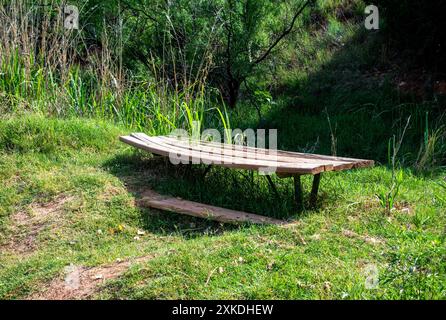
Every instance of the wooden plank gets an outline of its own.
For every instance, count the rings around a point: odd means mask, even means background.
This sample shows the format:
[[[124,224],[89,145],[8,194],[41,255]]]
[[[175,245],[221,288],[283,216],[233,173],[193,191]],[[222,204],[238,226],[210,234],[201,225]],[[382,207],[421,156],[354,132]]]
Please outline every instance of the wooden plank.
[[[325,160],[329,161],[334,164],[335,169],[338,168],[341,170],[347,169],[342,165],[349,164],[353,164],[353,168],[358,166],[356,165],[371,166],[375,163],[373,160],[351,158],[332,156],[316,154],[302,153],[294,152],[290,151],[276,150],[278,156],[283,158],[287,157],[291,159],[297,159],[295,158],[306,159],[310,159]],[[268,149],[260,148],[244,146],[240,146],[232,145],[236,148],[243,148],[243,150],[251,150],[258,153],[268,153],[271,151]],[[215,142],[206,142],[202,141],[201,144],[215,144]]]
[[[190,150],[183,148],[175,147],[162,143],[155,137],[151,137],[148,139],[143,141],[135,137],[121,137],[121,140],[145,150],[163,155],[169,156],[171,153],[181,155],[190,163],[194,160],[200,163],[209,164],[214,164],[233,168],[261,170],[267,168],[274,167],[278,171],[302,173],[303,174],[310,174],[323,170],[323,167],[319,168],[312,165],[302,165],[284,164],[278,167],[276,162],[261,160],[246,159],[234,157],[228,157],[215,155],[203,154],[198,151]]]
[[[166,143],[178,147],[182,147],[203,152],[208,152],[216,154],[222,154],[228,156],[233,156],[242,158],[274,161],[281,163],[291,163],[295,164],[302,163],[308,163],[317,166],[325,166],[324,171],[331,171],[333,168],[333,161],[327,160],[311,159],[293,156],[283,156],[273,150],[269,150],[268,153],[261,151],[254,151],[257,149],[247,149],[241,146],[226,144],[210,144],[202,143],[199,141],[181,140],[168,137],[158,137]],[[346,164],[350,165],[350,163],[340,162],[337,164]]]
[[[288,168],[320,168],[324,171],[328,171],[332,169],[332,165],[326,162],[318,161],[300,161],[300,159],[294,158],[294,162],[281,162],[279,158],[269,155],[271,157],[261,157],[251,153],[225,153],[225,148],[209,147],[192,144],[189,144],[186,140],[181,144],[173,144],[169,141],[165,141],[162,137],[146,137],[136,136],[139,138],[150,143],[154,143],[165,146],[169,146],[174,150],[188,150],[199,154],[205,158],[207,154],[214,155],[218,157],[228,158],[232,162],[238,160],[243,161],[254,162],[251,160],[264,162],[269,166],[283,167]]]
[[[172,153],[176,153],[185,157],[190,162],[194,159],[201,163],[219,165],[234,168],[260,170],[265,170],[265,168],[276,168],[275,172],[281,177],[286,177],[296,174],[317,174],[325,171],[340,170],[371,166],[375,163],[371,160],[359,159],[310,154],[276,150],[272,151],[267,149],[200,141],[195,141],[191,143],[189,139],[182,140],[175,137],[157,136],[159,137],[150,137],[142,133],[135,133],[130,136],[120,137],[121,141],[150,152],[168,157]]]
[[[288,151],[282,151],[281,149],[280,154],[292,155],[309,157],[313,157],[319,159],[325,159],[335,161],[340,161],[350,163],[354,163],[353,168],[367,167],[375,165],[373,160],[361,159],[332,156],[323,155],[317,154],[307,154]],[[346,170],[341,166],[340,171],[341,170]],[[336,170],[336,165],[335,168]]]
[[[306,174],[315,174],[324,171],[324,166],[316,166],[309,164],[295,164],[285,163],[278,165],[278,163],[265,160],[243,159],[244,158],[217,156],[213,155],[204,155],[198,152],[184,148],[175,147],[165,144],[153,137],[149,137],[149,140],[141,140],[133,136],[123,136],[119,139],[126,143],[141,149],[157,154],[168,156],[172,153],[177,153],[182,155],[190,162],[195,159],[202,163],[209,164],[213,163],[221,166],[244,169],[255,170],[264,170],[271,167],[275,168],[277,172],[282,172]]]
[[[210,146],[227,150],[240,151],[244,153],[248,153],[248,157],[255,157],[259,158],[261,155],[277,157],[279,162],[294,162],[298,161],[303,162],[310,162],[308,163],[319,161],[323,164],[333,166],[333,170],[344,170],[354,168],[372,166],[375,162],[372,160],[358,159],[352,158],[329,156],[325,155],[301,153],[288,151],[276,150],[267,149],[236,145],[224,144],[216,142],[196,141],[197,145]],[[165,137],[159,137],[173,144],[180,144],[185,142],[174,137],[163,136]],[[324,171],[329,171],[328,169]]]
[[[225,223],[242,223],[267,224],[283,225],[288,222],[255,214],[232,210],[200,203],[162,195],[152,192],[148,195],[147,195],[138,201],[140,205],[155,208],[161,210],[203,218],[217,221]]]

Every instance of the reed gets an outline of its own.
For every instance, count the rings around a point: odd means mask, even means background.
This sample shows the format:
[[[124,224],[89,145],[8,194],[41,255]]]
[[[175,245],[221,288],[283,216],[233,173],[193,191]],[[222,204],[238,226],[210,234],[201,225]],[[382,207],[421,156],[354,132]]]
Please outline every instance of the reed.
[[[104,25],[100,46],[93,49],[87,47],[82,27],[78,30],[64,29],[63,7],[55,1],[48,1],[45,6],[37,6],[18,0],[0,2],[0,90],[3,100],[8,101],[1,107],[3,112],[18,112],[31,111],[53,116],[78,116],[111,119],[130,127],[146,131],[152,134],[166,134],[176,128],[184,128],[191,131],[193,122],[205,123],[206,114],[215,109],[216,99],[212,99],[207,86],[207,77],[212,64],[212,51],[211,47],[201,60],[194,63],[199,66],[195,68],[184,59],[178,60],[167,53],[171,52],[170,44],[166,41],[164,49],[170,61],[156,62],[154,58],[149,58],[150,71],[136,76],[123,68],[122,61],[123,44],[122,37],[122,24],[112,26]],[[165,69],[168,64],[171,70]]]

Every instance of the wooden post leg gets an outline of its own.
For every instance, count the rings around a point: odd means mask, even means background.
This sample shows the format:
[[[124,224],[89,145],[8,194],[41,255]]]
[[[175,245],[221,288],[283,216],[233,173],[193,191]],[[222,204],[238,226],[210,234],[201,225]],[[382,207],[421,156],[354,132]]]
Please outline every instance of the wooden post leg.
[[[317,198],[318,192],[321,176],[320,172],[319,174],[314,175],[311,193],[310,196],[310,204],[312,208],[316,207],[317,202]]]
[[[280,199],[280,196],[274,183],[269,175],[265,175],[266,178],[271,188],[275,194],[278,199]]]
[[[297,208],[298,211],[302,211],[304,207],[303,204],[303,197],[302,186],[301,182],[300,175],[296,175],[293,177],[294,181],[295,195],[295,200]]]

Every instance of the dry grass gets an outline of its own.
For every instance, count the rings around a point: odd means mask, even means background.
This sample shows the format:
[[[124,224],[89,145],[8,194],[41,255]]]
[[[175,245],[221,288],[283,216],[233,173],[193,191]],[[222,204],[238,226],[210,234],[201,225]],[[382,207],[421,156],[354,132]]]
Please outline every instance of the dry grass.
[[[87,299],[97,293],[101,285],[108,281],[115,279],[119,277],[135,264],[146,262],[154,257],[152,256],[143,256],[137,258],[124,261],[116,261],[115,263],[88,268],[83,266],[79,266],[71,265],[65,268],[64,276],[56,278],[42,287],[41,290],[27,297],[27,299],[34,300],[60,300]]]
[[[92,49],[87,47],[82,30],[68,29],[64,26],[64,7],[55,1],[49,1],[44,7],[18,0],[14,0],[0,6],[0,75],[0,89],[10,97],[13,105],[21,108],[25,105],[32,109],[36,108],[46,113],[65,114],[70,111],[70,106],[76,109],[78,113],[84,114],[88,108],[85,104],[100,105],[110,98],[110,92],[117,100],[121,97],[126,86],[126,81],[121,65],[110,48],[114,46],[110,41],[106,34],[102,38],[101,44]]]
[[[40,233],[46,229],[50,229],[54,232],[58,228],[66,222],[63,215],[64,211],[64,206],[68,203],[72,202],[74,198],[73,196],[60,195],[58,197],[50,202],[42,204],[38,203],[33,204],[25,211],[23,210],[13,214],[11,218],[12,222],[8,232],[10,235],[7,242],[0,247],[3,253],[11,252],[10,253],[30,254],[37,249],[38,245],[37,239]]]

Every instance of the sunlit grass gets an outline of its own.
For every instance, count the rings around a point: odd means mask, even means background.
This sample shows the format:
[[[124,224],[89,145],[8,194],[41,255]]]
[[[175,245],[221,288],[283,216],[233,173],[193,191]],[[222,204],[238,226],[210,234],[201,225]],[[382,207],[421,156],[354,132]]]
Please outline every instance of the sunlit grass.
[[[153,254],[151,261],[137,265],[94,294],[101,298],[248,298],[255,299],[278,298],[369,299],[392,298],[445,298],[444,231],[446,207],[442,176],[426,178],[407,170],[394,209],[389,212],[379,206],[376,192],[391,181],[391,172],[386,167],[325,174],[321,183],[321,198],[317,209],[298,214],[292,207],[292,181],[274,178],[282,198],[277,199],[264,178],[256,174],[251,178],[247,172],[215,168],[203,179],[201,167],[183,169],[165,165],[118,142],[117,136],[128,131],[105,122],[78,120],[59,120],[33,116],[22,119],[13,117],[0,125],[0,175],[2,182],[0,189],[0,214],[1,246],[14,239],[18,244],[27,233],[26,227],[20,234],[14,234],[14,216],[19,212],[28,212],[40,204],[52,203],[61,196],[71,198],[62,208],[63,219],[43,228],[35,239],[33,248],[26,252],[12,251],[2,246],[0,261],[0,297],[5,298],[19,298],[42,289],[50,279],[63,274],[64,267],[70,264],[92,266],[112,263],[117,260]],[[135,206],[134,192],[148,187],[169,194],[216,205],[295,220],[293,227],[249,226],[232,227],[170,213],[163,213]],[[377,265],[379,272],[378,289],[365,289],[365,268],[370,264]],[[309,189],[311,180],[304,178],[304,188]],[[147,232],[135,241],[138,229]],[[111,232],[121,225],[121,232]]]

